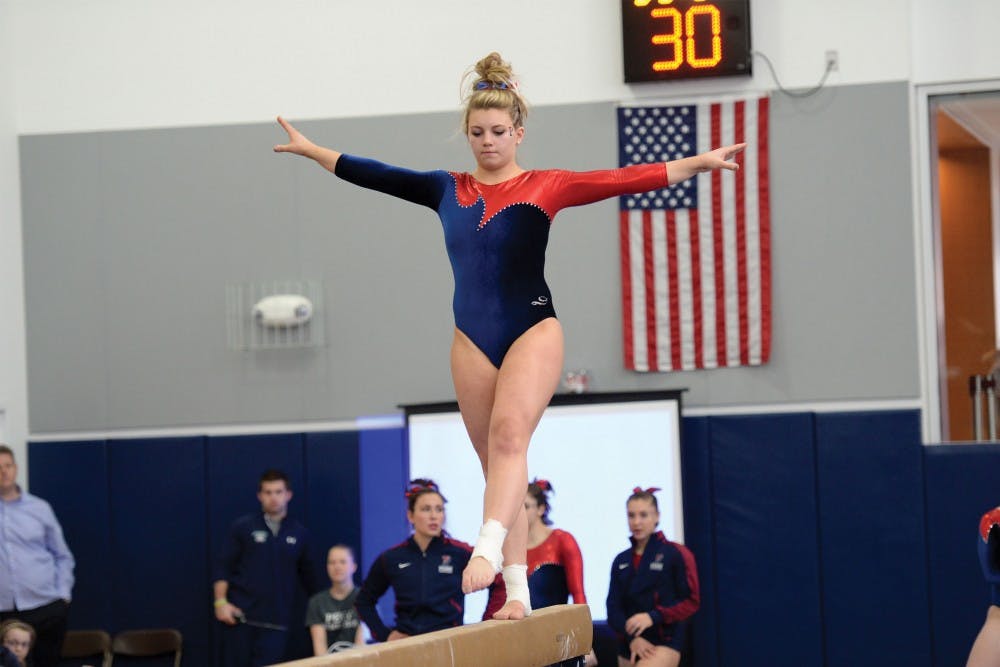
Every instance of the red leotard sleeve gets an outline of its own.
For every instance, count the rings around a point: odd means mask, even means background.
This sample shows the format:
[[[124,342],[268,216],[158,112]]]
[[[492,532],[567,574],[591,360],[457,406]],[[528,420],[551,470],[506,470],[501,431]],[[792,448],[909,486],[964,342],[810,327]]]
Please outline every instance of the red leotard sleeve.
[[[583,564],[581,551],[574,537],[569,532],[558,530],[561,561],[564,567],[567,581],[567,587],[575,604],[583,604],[587,602],[583,584]]]
[[[552,180],[547,192],[543,206],[553,217],[559,209],[582,205],[621,195],[646,192],[668,186],[668,177],[665,163],[658,162],[609,170],[578,172],[558,170],[547,172]]]

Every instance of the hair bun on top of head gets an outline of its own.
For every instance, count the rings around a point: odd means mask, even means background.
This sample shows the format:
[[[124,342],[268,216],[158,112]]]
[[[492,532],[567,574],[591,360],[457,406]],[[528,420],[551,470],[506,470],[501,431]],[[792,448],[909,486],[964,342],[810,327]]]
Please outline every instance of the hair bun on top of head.
[[[526,102],[518,90],[519,86],[511,65],[502,58],[499,53],[493,52],[480,60],[464,75],[462,81],[463,91],[463,101],[465,108],[464,130],[468,130],[468,115],[471,110],[502,109],[510,113],[514,127],[522,127],[528,111]]]
[[[641,494],[646,495],[651,495],[661,490],[660,488],[656,487],[651,487],[644,489],[637,486],[633,488],[632,493],[633,495],[637,495]]]
[[[548,480],[536,478],[532,480],[531,484],[535,486],[542,491],[546,493],[553,493],[554,490],[551,484]]]
[[[474,71],[476,77],[472,87],[473,91],[490,89],[517,90],[518,86],[511,65],[507,62],[496,52],[492,52],[475,64]]]
[[[404,495],[407,500],[417,495],[428,492],[440,493],[437,483],[430,479],[426,478],[418,478],[410,481],[410,486]]]

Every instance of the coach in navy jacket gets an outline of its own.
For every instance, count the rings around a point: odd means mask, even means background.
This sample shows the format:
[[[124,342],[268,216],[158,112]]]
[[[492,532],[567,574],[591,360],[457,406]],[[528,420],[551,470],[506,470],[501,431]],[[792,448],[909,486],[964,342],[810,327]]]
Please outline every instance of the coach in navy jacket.
[[[296,588],[300,583],[309,596],[325,587],[310,552],[308,532],[302,524],[287,516],[286,509],[292,493],[284,472],[271,470],[263,473],[257,494],[263,510],[239,518],[232,525],[216,565],[213,581],[216,618],[228,627],[223,635],[224,651],[223,664],[229,666],[266,665],[284,660],[288,629],[291,625]]]

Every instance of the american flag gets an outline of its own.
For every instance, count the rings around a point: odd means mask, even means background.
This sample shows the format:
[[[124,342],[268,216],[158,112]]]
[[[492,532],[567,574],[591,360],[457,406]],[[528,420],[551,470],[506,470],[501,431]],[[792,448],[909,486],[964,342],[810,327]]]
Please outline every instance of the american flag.
[[[739,171],[712,171],[655,192],[620,197],[620,231],[626,368],[638,371],[668,371],[766,364],[771,344],[770,234],[768,160],[768,97],[757,97],[732,101],[672,106],[619,107],[618,112],[620,165],[674,160],[730,144],[748,142],[746,150],[737,157]]]

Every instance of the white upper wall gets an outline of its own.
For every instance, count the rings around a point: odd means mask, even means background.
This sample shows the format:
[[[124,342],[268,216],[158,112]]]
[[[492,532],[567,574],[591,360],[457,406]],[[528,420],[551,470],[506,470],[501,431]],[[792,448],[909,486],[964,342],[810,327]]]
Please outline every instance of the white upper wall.
[[[912,0],[911,24],[913,84],[925,84],[985,80],[1000,79],[1000,41],[996,33],[1000,23],[1000,3],[995,0]]]
[[[14,0],[13,7],[17,64],[17,128],[22,134],[259,122],[281,113],[301,119],[438,111],[459,107],[459,74],[488,51],[496,49],[515,64],[530,102],[541,105],[627,99],[642,96],[673,97],[775,87],[773,79],[762,61],[755,62],[753,79],[734,78],[689,84],[626,86],[621,80],[620,6],[615,0],[538,1],[373,0],[349,3],[326,0],[221,0],[216,2],[145,0]],[[814,85],[822,76],[825,50],[838,50],[841,68],[828,79],[834,85],[911,79],[910,0],[841,0],[834,11],[826,0],[754,0],[751,7],[753,46],[773,60],[783,86],[802,88]],[[967,4],[988,5],[1000,24],[1000,2],[965,0]],[[955,3],[927,3],[930,13]],[[916,22],[919,26],[935,23],[934,17]]]

